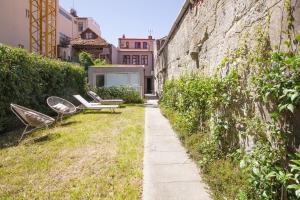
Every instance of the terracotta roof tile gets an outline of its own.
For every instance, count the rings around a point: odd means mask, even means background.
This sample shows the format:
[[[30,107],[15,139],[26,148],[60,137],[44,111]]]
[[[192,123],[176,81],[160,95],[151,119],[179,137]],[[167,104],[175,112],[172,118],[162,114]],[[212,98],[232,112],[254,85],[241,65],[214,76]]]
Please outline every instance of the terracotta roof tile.
[[[107,41],[100,37],[98,37],[95,39],[83,39],[80,37],[76,38],[72,40],[71,41],[71,45],[74,46],[84,46],[82,45],[91,46],[106,46],[110,44],[106,42]]]

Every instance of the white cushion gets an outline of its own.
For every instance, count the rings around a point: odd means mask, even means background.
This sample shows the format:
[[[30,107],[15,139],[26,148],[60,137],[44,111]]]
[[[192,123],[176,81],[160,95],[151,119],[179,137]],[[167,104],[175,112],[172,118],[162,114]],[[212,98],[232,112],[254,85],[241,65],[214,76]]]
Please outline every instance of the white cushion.
[[[55,105],[52,107],[61,112],[69,112],[70,110],[68,107],[63,104],[59,103]]]

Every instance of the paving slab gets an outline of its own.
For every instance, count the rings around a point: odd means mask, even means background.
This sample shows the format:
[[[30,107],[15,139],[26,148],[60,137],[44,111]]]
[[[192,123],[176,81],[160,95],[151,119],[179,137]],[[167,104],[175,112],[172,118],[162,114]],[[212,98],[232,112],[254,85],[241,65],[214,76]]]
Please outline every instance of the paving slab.
[[[149,100],[146,105],[145,114],[145,137],[144,160],[144,169],[143,192],[143,200],[211,200],[208,188],[203,182],[198,169],[194,162],[189,158],[184,148],[181,144],[180,141],[173,130],[169,122],[161,113],[157,105],[157,101],[153,100]]]

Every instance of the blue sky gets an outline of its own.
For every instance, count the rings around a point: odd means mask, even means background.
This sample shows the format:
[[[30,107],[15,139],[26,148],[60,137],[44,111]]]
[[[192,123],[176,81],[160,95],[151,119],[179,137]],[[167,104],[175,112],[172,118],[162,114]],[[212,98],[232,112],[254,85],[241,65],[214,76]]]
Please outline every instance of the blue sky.
[[[160,38],[168,34],[172,25],[174,22],[185,0],[74,0],[75,9],[76,9],[79,16],[88,17],[93,17],[98,22],[101,27],[103,37],[109,42],[117,45],[118,38],[124,34],[128,37],[147,37],[149,33],[149,29],[152,29],[152,35],[156,38]],[[73,5],[73,0],[60,0],[60,5],[68,11]]]

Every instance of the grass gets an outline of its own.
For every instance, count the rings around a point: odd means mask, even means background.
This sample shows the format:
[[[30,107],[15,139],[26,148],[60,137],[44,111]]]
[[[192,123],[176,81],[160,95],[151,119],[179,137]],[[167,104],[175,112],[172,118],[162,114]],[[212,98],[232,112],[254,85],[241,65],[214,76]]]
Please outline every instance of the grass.
[[[63,122],[47,130],[43,130],[35,132],[24,139],[20,145],[16,146],[7,147],[0,149],[0,199],[117,199],[141,199],[142,183],[143,143],[144,123],[144,108],[141,106],[129,106],[121,109],[122,114],[115,114],[96,112],[88,112],[75,115],[67,119]],[[5,138],[3,135],[0,140]]]

